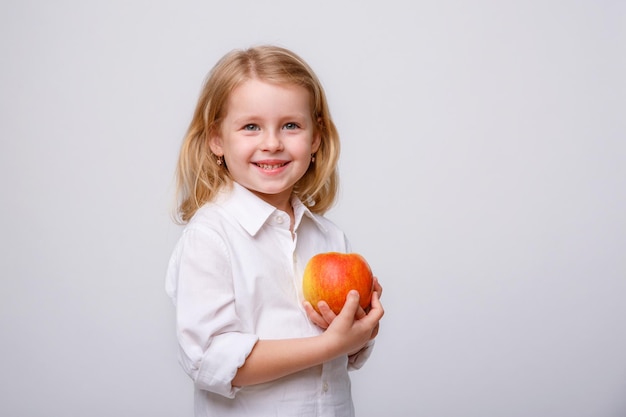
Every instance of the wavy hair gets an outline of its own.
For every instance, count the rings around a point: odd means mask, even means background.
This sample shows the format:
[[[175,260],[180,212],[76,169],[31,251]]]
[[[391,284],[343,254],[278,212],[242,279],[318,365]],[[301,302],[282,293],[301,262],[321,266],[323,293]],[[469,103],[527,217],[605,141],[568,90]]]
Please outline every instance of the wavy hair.
[[[218,131],[225,116],[227,101],[231,92],[238,86],[247,80],[254,78],[267,82],[279,84],[292,84],[304,87],[309,91],[311,115],[316,131],[321,136],[321,144],[315,155],[315,163],[311,164],[306,172],[294,186],[293,192],[313,212],[323,214],[334,204],[338,189],[338,177],[337,166],[340,148],[339,135],[330,114],[325,93],[319,80],[307,63],[293,52],[281,47],[267,45],[232,51],[219,60],[209,73],[204,83],[190,124],[181,147],[176,171],[177,183],[177,202],[176,221],[186,224],[201,206],[215,198],[220,189],[231,184],[232,180],[226,167],[218,165],[216,156],[212,154],[209,145],[209,138]]]

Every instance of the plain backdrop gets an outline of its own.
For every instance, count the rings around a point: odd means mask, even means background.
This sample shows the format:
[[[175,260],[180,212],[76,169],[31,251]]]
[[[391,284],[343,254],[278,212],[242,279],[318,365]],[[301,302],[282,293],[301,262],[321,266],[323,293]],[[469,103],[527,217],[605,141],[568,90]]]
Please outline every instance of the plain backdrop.
[[[384,287],[385,314],[374,355],[363,369],[351,374],[358,416],[463,417],[622,417],[626,415],[626,10],[624,1],[329,1],[84,1],[2,0],[0,10],[0,187],[1,193],[0,246],[0,416],[40,416],[192,416],[192,384],[177,363],[173,308],[163,289],[167,261],[181,229],[172,222],[175,160],[204,78],[217,59],[230,50],[269,42],[293,49],[310,63],[324,84],[342,141],[340,202],[327,214],[347,232],[355,250],[365,255]]]

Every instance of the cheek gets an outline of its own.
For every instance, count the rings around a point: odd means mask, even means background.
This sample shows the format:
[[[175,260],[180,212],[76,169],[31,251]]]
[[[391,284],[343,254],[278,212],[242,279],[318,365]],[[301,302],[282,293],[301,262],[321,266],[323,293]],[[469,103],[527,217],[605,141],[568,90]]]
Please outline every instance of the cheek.
[[[298,152],[304,155],[304,154],[309,155],[315,152],[319,146],[318,145],[315,136],[311,135],[303,139],[299,144],[299,148]]]
[[[291,154],[295,156],[303,162],[308,164],[310,160],[312,154],[314,153],[309,143],[305,144],[304,144],[300,147],[299,148],[295,154]]]
[[[245,140],[246,138],[241,139],[236,137],[227,137],[223,142],[223,148],[225,155],[232,159],[238,159],[248,157],[254,152],[254,147],[249,140]]]

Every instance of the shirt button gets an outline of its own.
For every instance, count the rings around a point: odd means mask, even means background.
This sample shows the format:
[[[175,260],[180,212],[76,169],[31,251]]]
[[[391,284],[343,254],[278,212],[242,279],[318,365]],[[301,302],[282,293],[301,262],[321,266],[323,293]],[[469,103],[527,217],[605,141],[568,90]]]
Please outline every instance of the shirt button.
[[[322,390],[324,393],[328,391],[329,387],[328,383],[326,382],[324,382],[322,386]]]
[[[284,220],[282,216],[278,216],[277,215],[276,220],[278,224],[282,224],[284,221]]]

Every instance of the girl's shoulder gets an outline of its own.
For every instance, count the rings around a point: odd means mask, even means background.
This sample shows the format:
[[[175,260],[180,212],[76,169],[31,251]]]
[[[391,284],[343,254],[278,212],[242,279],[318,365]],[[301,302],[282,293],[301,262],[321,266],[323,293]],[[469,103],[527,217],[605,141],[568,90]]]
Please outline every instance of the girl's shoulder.
[[[221,206],[213,202],[208,202],[200,207],[186,225],[185,229],[189,230],[204,229],[213,229],[217,227],[221,228],[225,220],[225,216]]]
[[[311,211],[310,210],[307,214],[324,229],[331,231],[338,232],[342,232],[341,228],[332,220],[322,214],[318,214]]]
[[[306,213],[305,217],[309,218],[310,224],[315,224],[314,228],[320,231],[325,238],[323,239],[329,239],[333,241],[344,242],[348,241],[343,229],[339,225],[329,218],[321,214],[318,214],[310,211]]]
[[[226,250],[228,244],[229,238],[232,234],[233,225],[224,214],[222,209],[218,205],[211,203],[206,203],[197,210],[192,217],[184,227],[177,245],[180,249],[192,247],[201,248],[205,251],[214,250]]]

